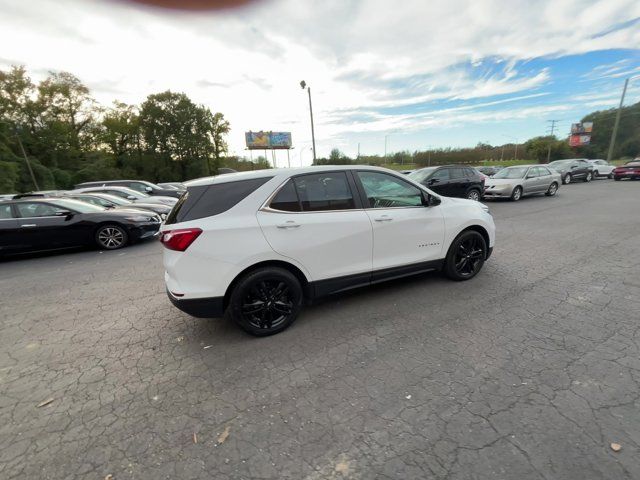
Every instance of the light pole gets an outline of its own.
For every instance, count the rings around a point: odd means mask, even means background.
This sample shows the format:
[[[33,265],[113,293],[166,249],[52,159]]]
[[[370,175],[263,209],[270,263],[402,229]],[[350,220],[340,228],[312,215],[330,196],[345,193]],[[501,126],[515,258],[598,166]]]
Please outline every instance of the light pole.
[[[300,148],[299,157],[299,161],[301,168],[303,165],[302,161],[303,157],[303,152],[307,150],[311,150],[311,147],[307,146]]]
[[[625,79],[624,85],[620,101],[618,111],[617,111],[614,125],[610,142],[607,158],[607,163],[610,163],[612,159],[615,142],[621,114],[621,111],[629,82],[631,80],[635,78],[639,78],[640,76],[633,76]]]
[[[387,141],[388,137],[392,134],[386,134],[384,138],[384,162],[386,165],[387,161]]]
[[[304,80],[300,81],[300,85],[303,90],[306,88],[308,93],[309,103],[310,114],[311,126],[312,139],[313,151],[313,163],[316,164],[316,151],[315,142],[314,125],[312,105],[311,94],[311,90]]]

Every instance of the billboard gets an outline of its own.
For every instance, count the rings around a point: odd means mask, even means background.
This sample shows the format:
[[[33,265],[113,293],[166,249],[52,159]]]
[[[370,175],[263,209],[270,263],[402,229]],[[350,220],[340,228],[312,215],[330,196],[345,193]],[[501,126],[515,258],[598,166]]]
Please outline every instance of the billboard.
[[[593,123],[591,122],[583,122],[579,123],[575,123],[571,125],[571,134],[574,135],[578,135],[591,134],[593,127]]]
[[[292,145],[292,141],[291,132],[254,132],[250,131],[245,133],[246,147],[249,149],[263,150],[268,149],[290,149]]]
[[[569,142],[570,146],[574,147],[585,146],[590,144],[590,140],[591,136],[587,134],[572,134],[569,139]]]

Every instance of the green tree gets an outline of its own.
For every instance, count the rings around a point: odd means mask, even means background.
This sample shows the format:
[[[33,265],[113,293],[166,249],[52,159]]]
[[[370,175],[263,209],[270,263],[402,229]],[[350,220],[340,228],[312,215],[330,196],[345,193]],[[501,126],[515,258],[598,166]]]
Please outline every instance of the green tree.
[[[540,136],[529,140],[524,144],[525,152],[529,158],[535,159],[540,163],[546,162],[549,150],[549,147],[551,149],[550,158],[551,161],[564,158],[570,158],[573,152],[572,152],[567,140],[559,140],[554,136]]]

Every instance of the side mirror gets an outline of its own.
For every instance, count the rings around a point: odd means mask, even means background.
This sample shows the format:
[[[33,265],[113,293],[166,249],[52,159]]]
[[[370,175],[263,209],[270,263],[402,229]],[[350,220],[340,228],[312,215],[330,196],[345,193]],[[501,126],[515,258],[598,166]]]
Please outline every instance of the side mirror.
[[[441,203],[441,199],[440,198],[433,195],[431,195],[425,192],[424,194],[423,192],[423,205],[427,207],[437,206]]]
[[[427,183],[429,184],[427,185],[432,185],[439,182],[439,179],[435,178],[431,178],[433,179],[429,179]]]
[[[147,192],[151,192],[153,191],[152,187],[147,187],[149,186],[145,187],[145,191]]]

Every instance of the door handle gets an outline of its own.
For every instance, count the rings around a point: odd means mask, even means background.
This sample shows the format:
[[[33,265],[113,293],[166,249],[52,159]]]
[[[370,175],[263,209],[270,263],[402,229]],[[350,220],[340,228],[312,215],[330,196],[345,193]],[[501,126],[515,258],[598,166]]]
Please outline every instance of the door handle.
[[[23,224],[25,225],[21,225],[21,228],[35,227],[38,225],[34,224]]]
[[[291,221],[284,222],[286,223],[276,225],[277,228],[282,229],[296,228],[300,227],[300,224],[298,224],[292,221]]]
[[[385,215],[374,219],[377,222],[384,222],[390,221],[394,220],[390,217]]]

